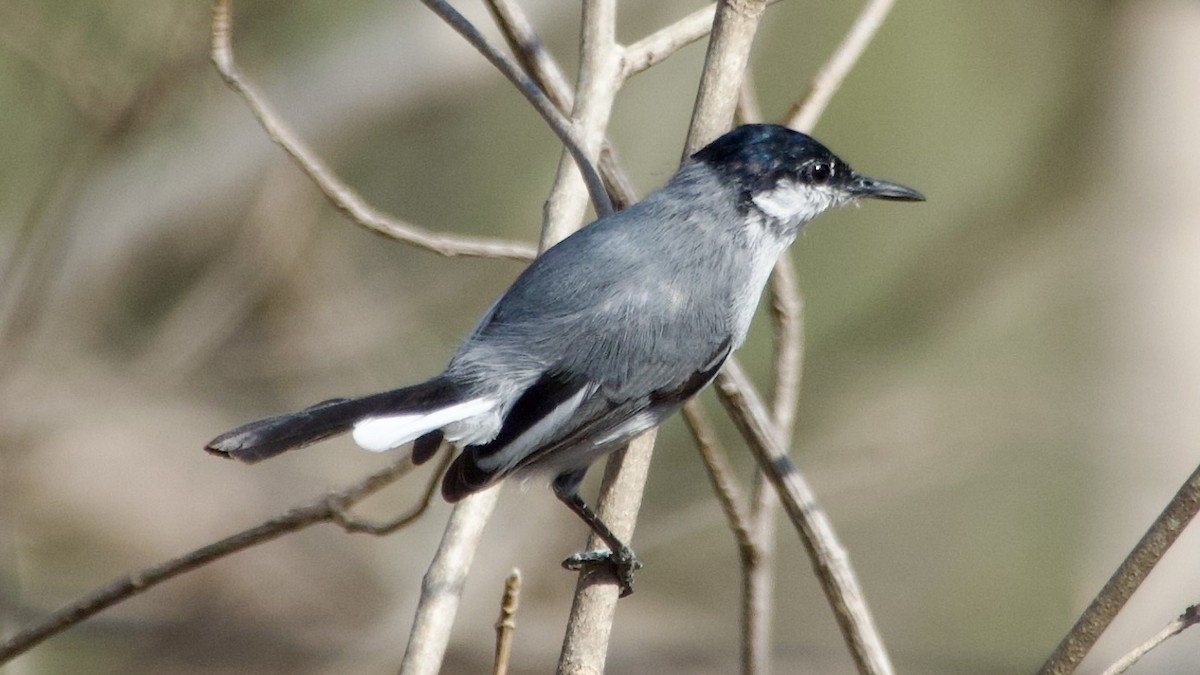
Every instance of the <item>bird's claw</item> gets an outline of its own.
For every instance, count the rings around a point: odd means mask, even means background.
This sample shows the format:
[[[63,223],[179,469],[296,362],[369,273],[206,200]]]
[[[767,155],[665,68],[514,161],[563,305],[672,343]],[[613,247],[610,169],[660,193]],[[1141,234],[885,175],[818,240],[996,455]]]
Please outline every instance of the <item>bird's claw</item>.
[[[625,597],[633,593],[633,584],[634,572],[644,566],[630,549],[615,552],[604,549],[599,549],[577,553],[570,556],[561,563],[566,570],[577,571],[594,570],[606,567],[615,577],[621,589],[620,597]]]

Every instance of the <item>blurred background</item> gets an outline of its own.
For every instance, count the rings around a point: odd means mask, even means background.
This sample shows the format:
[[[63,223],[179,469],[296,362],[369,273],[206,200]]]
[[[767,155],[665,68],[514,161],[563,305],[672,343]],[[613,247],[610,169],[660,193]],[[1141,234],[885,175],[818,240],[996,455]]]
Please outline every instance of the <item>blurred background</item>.
[[[822,217],[793,247],[806,300],[806,368],[794,450],[844,540],[901,673],[1030,673],[1045,657],[1200,459],[1200,6],[1192,0],[963,2],[902,0],[818,124],[815,134],[861,171],[916,186],[930,198],[924,205],[866,204]],[[5,636],[108,580],[235,532],[386,464],[340,439],[249,468],[201,452],[209,438],[237,424],[337,396],[386,389],[437,373],[480,314],[521,269],[516,262],[442,258],[372,235],[336,213],[261,129],[208,63],[208,7],[184,0],[0,1],[0,499],[0,628]],[[534,241],[560,151],[553,136],[497,72],[416,2],[263,0],[234,7],[239,64],[301,136],[376,207],[430,229]],[[449,509],[441,503],[412,527],[382,539],[348,534],[325,524],[234,556],[130,600],[13,661],[5,673],[388,673],[398,666],[424,571]],[[634,546],[646,563],[635,595],[621,603],[609,660],[610,672],[725,673],[737,668],[736,548],[681,424],[672,419],[661,437]],[[556,660],[574,581],[557,563],[583,544],[584,528],[539,484],[507,485],[467,584],[445,672],[482,672],[490,663],[502,577],[518,566],[525,578],[513,664],[517,672],[549,672]],[[669,178],[678,162],[705,48],[701,42],[627,83],[609,133],[642,194]],[[786,1],[767,11],[752,67],[767,118],[779,118],[841,38],[861,3]],[[775,641],[777,672],[851,673],[854,669],[790,525],[780,524]],[[1102,640],[1082,671],[1098,672],[1200,598],[1200,532],[1191,527]],[[574,72],[578,4],[532,0],[523,3],[567,71]],[[628,43],[702,5],[695,1],[623,3],[620,38]],[[1176,673],[1200,670],[1200,633],[1190,631],[1149,655],[1133,673]],[[406,509],[429,478],[422,472],[364,504],[364,513],[383,517]],[[742,356],[762,385],[770,385],[770,327],[761,319]],[[463,11],[494,35],[482,6],[462,1]]]

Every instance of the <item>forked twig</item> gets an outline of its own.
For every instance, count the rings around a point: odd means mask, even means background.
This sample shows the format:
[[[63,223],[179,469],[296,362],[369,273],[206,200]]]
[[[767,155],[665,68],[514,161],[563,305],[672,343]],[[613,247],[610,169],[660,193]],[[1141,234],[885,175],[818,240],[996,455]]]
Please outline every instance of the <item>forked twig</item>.
[[[313,181],[334,207],[355,222],[377,233],[446,256],[471,256],[529,260],[535,256],[535,248],[527,244],[500,240],[434,233],[384,214],[367,203],[360,195],[339,179],[323,160],[292,132],[265,98],[241,73],[234,59],[231,36],[232,0],[216,0],[213,6],[211,60],[224,81],[246,101],[254,115],[272,140],[282,148]]]

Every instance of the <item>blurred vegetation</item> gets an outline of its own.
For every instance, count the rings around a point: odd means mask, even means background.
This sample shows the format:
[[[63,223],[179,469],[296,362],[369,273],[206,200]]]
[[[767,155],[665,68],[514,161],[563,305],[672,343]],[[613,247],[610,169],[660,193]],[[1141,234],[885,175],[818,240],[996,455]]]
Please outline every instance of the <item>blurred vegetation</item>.
[[[1200,439],[1200,227],[1200,74],[1200,5],[1186,0],[1127,2],[901,0],[815,132],[860,171],[918,186],[930,199],[918,208],[871,204],[822,217],[794,247],[806,300],[806,369],[795,453],[847,544],[901,673],[1031,672],[1194,466]],[[479,314],[520,270],[514,262],[443,259],[372,235],[339,216],[269,140],[208,64],[208,7],[197,2],[6,0],[0,4],[0,504],[0,627],[5,635],[106,580],[243,528],[384,462],[338,440],[252,468],[214,460],[199,450],[212,435],[244,421],[334,396],[391,387],[438,371]],[[416,3],[263,1],[235,6],[237,58],[294,128],[378,208],[431,229],[534,240],[559,152],[551,132],[485,62]],[[319,528],[235,556],[105,613],[13,662],[12,673],[393,672],[446,507],[440,506],[412,528],[380,540]],[[610,660],[611,672],[731,672],[737,659],[736,550],[685,435],[673,420],[662,437],[635,546],[646,562],[636,595],[622,603]],[[582,528],[538,485],[508,487],[469,582],[446,672],[479,672],[491,659],[492,627],[505,573],[519,565],[525,578],[514,663],[521,672],[547,672],[555,659],[574,581],[556,565],[583,540]],[[703,53],[697,44],[627,84],[610,133],[642,193],[660,185],[677,166]],[[786,1],[769,9],[752,68],[766,115],[779,116],[797,97],[848,26],[860,3]],[[852,672],[832,621],[790,529],[780,534],[776,639],[778,672]],[[1096,672],[1200,598],[1200,534],[1188,532],[1085,665]],[[553,51],[570,69],[577,32],[576,3],[525,2]],[[684,2],[625,3],[620,36],[630,41],[701,4]],[[1185,633],[1140,663],[1138,672],[1188,672],[1200,668],[1196,635]],[[769,384],[770,327],[762,320],[742,354],[762,383]],[[374,514],[394,513],[419,492],[420,477],[370,502]],[[462,7],[486,26],[481,6]]]

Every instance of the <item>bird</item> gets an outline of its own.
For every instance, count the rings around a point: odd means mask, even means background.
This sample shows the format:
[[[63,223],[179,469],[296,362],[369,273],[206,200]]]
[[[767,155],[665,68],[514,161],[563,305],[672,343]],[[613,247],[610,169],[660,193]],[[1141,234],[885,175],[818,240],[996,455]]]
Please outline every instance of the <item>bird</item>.
[[[625,597],[633,590],[633,572],[642,566],[631,548],[609,529],[580,496],[580,486],[590,465],[669,417],[713,379],[730,353],[743,343],[770,272],[804,226],[825,211],[865,198],[914,202],[925,200],[920,192],[897,183],[861,175],[811,136],[777,124],[746,124],[729,131],[687,158],[665,185],[623,211],[596,220],[555,244],[534,260],[484,314],[441,373],[421,383],[365,396],[327,400],[302,410],[255,421],[218,436],[206,445],[207,452],[252,463],[347,432],[362,449],[383,452],[412,443],[412,461],[427,462],[446,441],[460,450],[442,479],[442,496],[454,503],[511,475],[548,474],[554,494],[590,527],[609,549],[578,553],[562,563],[570,569],[608,567]]]

